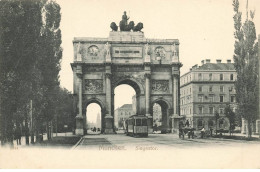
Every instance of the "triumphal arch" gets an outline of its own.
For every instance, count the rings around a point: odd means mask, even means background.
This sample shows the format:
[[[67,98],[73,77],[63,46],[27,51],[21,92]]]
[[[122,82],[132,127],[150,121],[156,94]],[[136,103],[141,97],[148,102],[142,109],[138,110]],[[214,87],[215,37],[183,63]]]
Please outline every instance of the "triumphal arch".
[[[152,131],[153,114],[152,105],[156,103],[160,104],[162,108],[162,128],[166,131],[173,131],[178,128],[177,124],[180,114],[179,109],[179,88],[180,68],[182,65],[179,60],[179,39],[149,39],[145,38],[144,33],[137,29],[128,31],[120,27],[121,31],[117,31],[117,27],[115,27],[111,24],[112,31],[109,34],[108,38],[100,38],[80,37],[74,38],[73,42],[74,52],[74,60],[72,64],[73,76],[74,84],[73,82],[74,95],[77,101],[76,132],[77,136],[85,134],[86,128],[86,107],[91,103],[96,103],[100,105],[101,109],[101,130],[103,134],[114,133],[114,90],[118,85],[127,84],[133,87],[136,92],[136,111],[137,115],[146,115],[148,118],[149,131]]]

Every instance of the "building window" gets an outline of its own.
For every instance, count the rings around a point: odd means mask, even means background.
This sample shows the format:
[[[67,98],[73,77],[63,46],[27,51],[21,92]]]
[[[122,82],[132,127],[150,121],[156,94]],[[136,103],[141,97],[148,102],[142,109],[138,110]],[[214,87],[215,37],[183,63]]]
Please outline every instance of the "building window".
[[[203,79],[202,78],[202,74],[200,72],[198,75],[199,80]]]
[[[212,92],[213,90],[213,86],[209,86],[209,92]]]
[[[224,96],[222,94],[220,97],[220,102],[224,102]]]
[[[190,115],[191,113],[191,107],[190,109]]]
[[[224,108],[220,108],[219,111],[220,114],[224,114]]]
[[[212,73],[210,73],[209,76],[209,80],[212,80]]]
[[[214,102],[214,95],[209,95],[209,100],[210,102]]]
[[[203,95],[198,95],[198,98],[199,102],[203,102]]]
[[[235,96],[231,96],[231,102],[235,102]]]
[[[220,92],[224,92],[224,86],[220,86]]]
[[[202,86],[199,86],[199,92],[202,92]]]
[[[222,82],[223,78],[223,74],[220,74],[220,79]]]
[[[199,110],[199,114],[202,114],[203,113],[203,109],[204,108],[200,107],[197,109]]]
[[[209,113],[212,114],[213,114],[214,108],[213,107],[209,107]]]
[[[190,89],[190,95],[191,93],[191,87]]]
[[[230,80],[233,81],[234,77],[233,79],[233,74],[230,74]]]

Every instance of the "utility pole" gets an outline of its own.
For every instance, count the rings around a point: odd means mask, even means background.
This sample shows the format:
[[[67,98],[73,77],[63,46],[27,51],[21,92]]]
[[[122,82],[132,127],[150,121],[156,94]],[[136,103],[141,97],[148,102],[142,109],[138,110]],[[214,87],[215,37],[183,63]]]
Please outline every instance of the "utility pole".
[[[35,143],[34,142],[34,129],[33,118],[33,114],[32,110],[33,112],[32,107],[32,100],[30,100],[30,120],[31,126],[30,124],[31,138],[31,144]]]

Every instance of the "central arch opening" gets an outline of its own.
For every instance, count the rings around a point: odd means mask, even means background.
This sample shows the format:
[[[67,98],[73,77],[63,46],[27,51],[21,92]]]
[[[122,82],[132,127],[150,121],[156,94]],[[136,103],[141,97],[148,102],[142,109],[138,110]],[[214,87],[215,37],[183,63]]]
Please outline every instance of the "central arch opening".
[[[112,110],[114,113],[114,127],[116,132],[119,133],[124,133],[125,131],[125,120],[131,116],[137,114],[141,113],[140,112],[139,107],[140,109],[140,90],[138,85],[134,82],[130,80],[126,80],[119,82],[114,88],[113,93],[114,91],[113,98]]]

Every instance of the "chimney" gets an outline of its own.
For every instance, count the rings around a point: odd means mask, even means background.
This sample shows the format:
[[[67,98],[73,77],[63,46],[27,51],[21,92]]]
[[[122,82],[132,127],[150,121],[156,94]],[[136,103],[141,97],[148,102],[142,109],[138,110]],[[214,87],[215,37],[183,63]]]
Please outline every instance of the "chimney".
[[[227,59],[227,63],[231,63],[231,59]]]
[[[202,60],[201,63],[201,65],[204,65],[204,60]]]
[[[216,59],[217,64],[218,63],[221,63],[221,59]]]
[[[206,59],[206,63],[210,63],[210,59]]]

